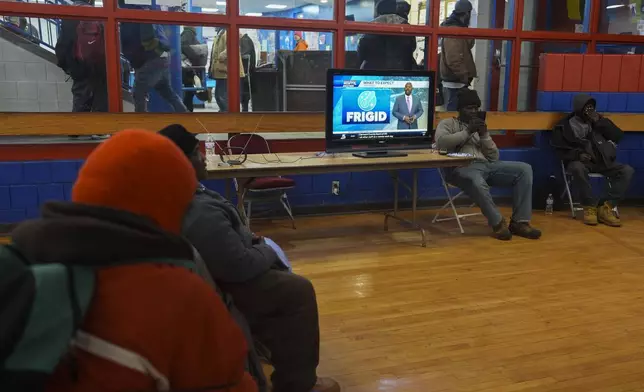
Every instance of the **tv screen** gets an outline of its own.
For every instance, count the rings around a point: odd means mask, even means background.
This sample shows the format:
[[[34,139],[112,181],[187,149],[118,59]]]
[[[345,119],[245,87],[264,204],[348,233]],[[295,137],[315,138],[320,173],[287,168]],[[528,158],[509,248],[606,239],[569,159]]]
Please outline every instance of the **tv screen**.
[[[430,137],[434,116],[434,73],[429,71],[375,71],[330,69],[327,75],[326,140],[327,152],[352,151],[364,151],[376,149],[396,149],[425,148],[430,146]]]

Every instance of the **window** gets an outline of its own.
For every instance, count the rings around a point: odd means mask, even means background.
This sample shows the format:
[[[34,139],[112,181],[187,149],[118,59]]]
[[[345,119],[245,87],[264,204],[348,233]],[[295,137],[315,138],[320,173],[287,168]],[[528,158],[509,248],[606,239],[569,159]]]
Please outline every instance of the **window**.
[[[152,10],[174,12],[186,12],[212,14],[225,14],[226,10],[226,0],[139,0],[118,0],[118,6],[123,9],[142,10]]]
[[[425,25],[429,19],[429,10],[426,6],[427,2],[423,0],[405,0],[401,1],[391,0],[347,0],[345,8],[346,19],[349,21],[397,24]]]
[[[240,76],[240,96],[242,112],[253,111],[265,112],[270,111],[316,111],[323,112],[325,108],[326,71],[333,65],[333,34],[328,32],[251,29],[240,29],[241,62],[244,68]],[[215,89],[215,97],[224,97],[225,93],[219,94]]]
[[[227,64],[222,52],[226,46],[226,28],[124,22],[119,25],[122,60],[121,64],[123,93],[123,111],[147,112],[228,111],[227,107],[219,106],[212,98],[211,90],[220,88],[211,76],[216,77],[219,73],[226,72]],[[217,56],[217,61],[211,61],[213,54]]]
[[[249,16],[260,16],[278,18],[330,20],[333,19],[333,0],[318,0],[314,1],[292,0],[239,0],[239,11],[240,15]]]
[[[553,87],[545,86],[539,82],[540,70],[540,66],[551,66],[539,60],[545,54],[572,55],[581,54],[586,52],[586,45],[582,43],[548,42],[530,42],[526,41],[521,44],[521,58],[518,91],[519,89],[517,107],[519,111],[535,111],[539,110],[538,93],[545,89],[550,90],[567,92],[563,85],[565,58],[562,58],[557,65],[558,70],[553,72],[560,72],[559,80],[561,80],[561,86],[558,85]],[[569,72],[573,74],[578,73],[582,73],[578,66],[574,66]],[[541,76],[545,78],[544,74],[542,71]],[[547,108],[541,108],[543,111]]]
[[[599,33],[626,35],[643,35],[644,27],[644,23],[641,2],[628,1],[624,0],[601,0]]]
[[[575,33],[586,33],[590,31],[590,20],[592,0],[540,1],[542,0],[524,0],[523,27],[524,30],[542,30]]]
[[[510,41],[472,39],[452,37],[439,37],[439,44],[438,68],[442,85],[441,95],[438,101],[444,103],[436,110],[451,111],[456,111],[457,97],[458,91],[465,87],[469,87],[477,91],[482,104],[481,109],[487,111],[508,111],[509,93],[509,81],[511,65],[511,45]]]
[[[507,29],[512,28],[513,24],[512,20],[514,12],[515,0],[502,1],[492,0],[469,0],[472,7],[472,11],[469,15],[464,13],[463,2],[456,0],[440,0],[439,13],[439,21],[442,26],[448,26],[478,28],[492,28]]]
[[[105,71],[105,48],[101,31],[105,28],[101,21],[58,19],[15,16],[2,18],[0,36],[0,111],[17,112],[108,112],[108,90]],[[85,44],[80,44],[81,40],[74,40],[80,27],[85,31],[84,40]],[[96,45],[90,45],[88,40],[97,40]],[[59,55],[57,59],[56,47]]]

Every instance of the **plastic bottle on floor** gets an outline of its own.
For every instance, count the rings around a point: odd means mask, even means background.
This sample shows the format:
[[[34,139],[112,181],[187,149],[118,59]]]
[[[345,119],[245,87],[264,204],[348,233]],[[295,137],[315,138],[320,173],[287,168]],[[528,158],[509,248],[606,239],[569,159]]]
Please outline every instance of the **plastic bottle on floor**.
[[[553,210],[554,202],[553,196],[550,192],[546,201],[546,206],[545,211],[546,215],[551,215],[553,214]]]

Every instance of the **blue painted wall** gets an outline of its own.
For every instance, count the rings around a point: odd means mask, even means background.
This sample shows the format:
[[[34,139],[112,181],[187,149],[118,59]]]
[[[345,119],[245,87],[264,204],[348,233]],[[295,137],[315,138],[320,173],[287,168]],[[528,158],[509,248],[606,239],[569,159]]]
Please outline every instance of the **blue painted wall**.
[[[63,161],[10,162],[0,162],[0,223],[14,223],[39,216],[39,207],[48,200],[70,200],[71,188],[83,161],[68,160]],[[378,202],[388,202],[393,200],[393,190],[388,172],[368,172],[366,173],[337,173],[308,176],[294,176],[298,186],[289,193],[290,202],[295,206],[340,205],[357,205]],[[549,145],[550,136],[548,132],[536,132],[534,148],[501,149],[501,159],[523,161],[533,165],[535,195],[543,196],[538,192],[547,186],[549,176],[554,175],[560,179],[560,164]],[[627,133],[619,147],[618,160],[632,165],[636,170],[627,198],[640,199],[644,198],[644,133]],[[437,172],[432,169],[419,171],[419,194],[421,199],[445,199]],[[223,194],[225,187],[223,180],[208,180],[204,185]],[[330,183],[335,180],[340,180],[341,191],[339,196],[332,196]],[[403,171],[401,177],[407,181],[411,181],[411,171]],[[510,195],[508,190],[495,189],[495,195]],[[401,199],[410,199],[410,194],[401,188]],[[545,202],[545,200],[535,200],[535,205],[539,206]]]

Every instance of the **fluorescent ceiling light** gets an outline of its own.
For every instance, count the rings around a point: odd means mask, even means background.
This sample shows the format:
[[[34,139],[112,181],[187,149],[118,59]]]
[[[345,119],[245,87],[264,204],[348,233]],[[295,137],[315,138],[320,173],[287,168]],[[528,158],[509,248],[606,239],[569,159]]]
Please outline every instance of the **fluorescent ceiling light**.
[[[328,3],[328,0],[320,0],[320,3]]]
[[[216,1],[216,5],[219,6],[224,6],[226,5],[226,1]]]
[[[245,13],[245,16],[262,16],[262,13],[254,12],[249,12]]]
[[[270,9],[275,9],[279,10],[286,9],[287,7],[287,5],[281,4],[269,4],[265,6],[265,8]]]
[[[209,13],[215,13],[219,11],[219,9],[215,8],[202,8],[202,12]]]
[[[620,8],[626,6],[623,4],[619,4],[615,5],[611,5],[606,7],[606,9],[611,9]]]

